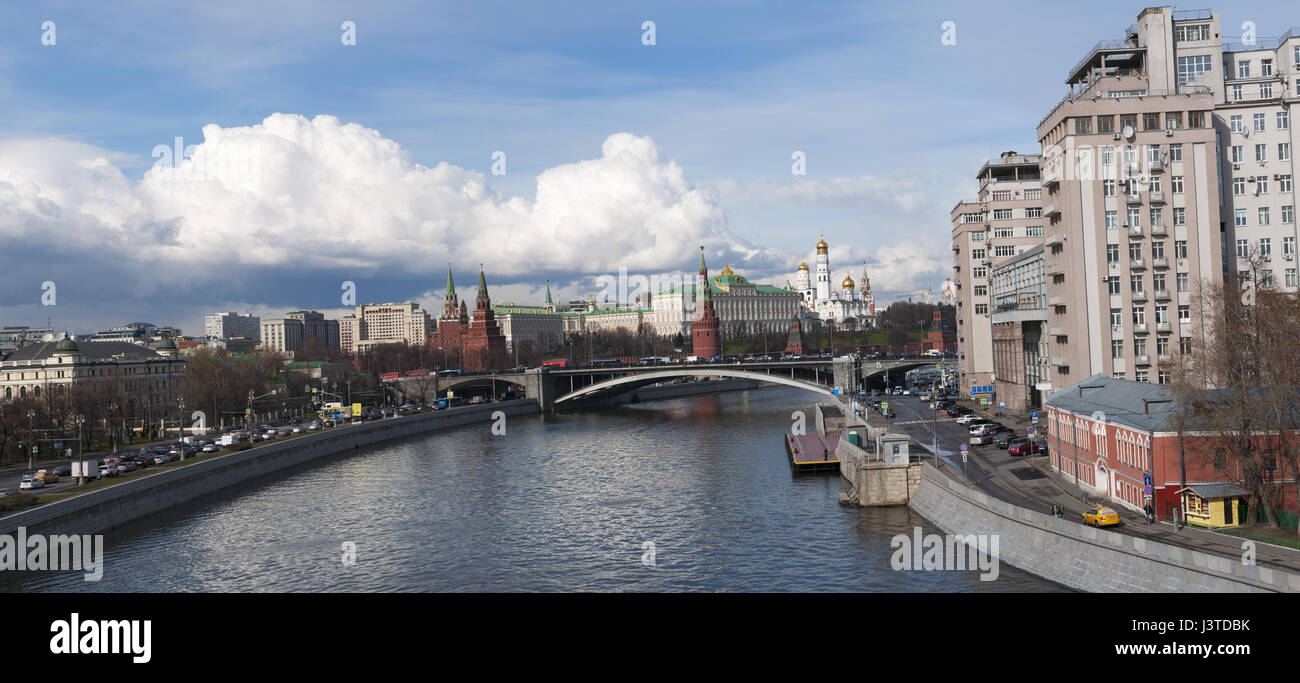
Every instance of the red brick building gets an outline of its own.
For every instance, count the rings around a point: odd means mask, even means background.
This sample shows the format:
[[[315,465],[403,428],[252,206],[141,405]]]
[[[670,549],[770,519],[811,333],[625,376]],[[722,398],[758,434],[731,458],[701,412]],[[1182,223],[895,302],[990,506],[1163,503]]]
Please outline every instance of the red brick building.
[[[1235,486],[1221,486],[1242,480],[1238,464],[1225,458],[1220,434],[1196,430],[1194,425],[1183,426],[1181,466],[1177,404],[1168,385],[1115,379],[1100,373],[1052,395],[1041,412],[1038,427],[1045,431],[1053,469],[1091,494],[1103,497],[1114,505],[1140,511],[1147,500],[1146,481],[1150,479],[1152,503],[1160,519],[1171,519],[1174,511],[1193,522],[1204,521],[1204,526],[1230,526],[1255,520],[1256,511],[1248,510],[1247,492]],[[1292,511],[1297,509],[1294,486],[1274,457],[1271,472],[1264,466],[1269,481],[1281,483],[1281,498],[1273,506]],[[1213,519],[1208,516],[1189,487],[1215,492],[1221,499]],[[1261,462],[1268,463],[1267,447],[1261,447]]]
[[[696,313],[691,325],[693,354],[704,360],[721,354],[721,343],[719,332],[718,319],[714,310],[712,299],[709,292],[710,287],[704,255],[704,248],[702,245],[699,266],[700,299],[696,304],[701,306],[701,310]]]
[[[463,369],[471,371],[478,371],[505,367],[506,357],[506,348],[505,337],[495,319],[482,268],[480,270],[479,283],[476,298],[476,307],[461,340]]]
[[[462,341],[468,330],[469,320],[465,303],[457,300],[450,264],[448,269],[443,311],[437,321],[436,331],[425,336],[425,348],[431,351],[444,349],[453,352],[459,356],[463,350]]]

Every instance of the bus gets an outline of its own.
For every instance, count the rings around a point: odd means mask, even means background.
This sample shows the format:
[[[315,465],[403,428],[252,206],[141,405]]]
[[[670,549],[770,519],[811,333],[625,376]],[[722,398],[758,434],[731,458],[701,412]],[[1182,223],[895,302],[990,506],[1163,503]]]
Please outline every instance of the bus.
[[[447,376],[462,375],[464,370],[458,369],[448,369],[446,370],[442,370],[438,372],[438,375],[443,376]]]
[[[620,363],[619,359],[611,358],[606,358],[604,359],[594,359],[590,362],[592,366],[601,367],[619,365]]]
[[[444,409],[461,406],[465,404],[465,398],[461,396],[456,396],[452,397],[444,397],[438,398],[436,404],[438,409]]]
[[[541,367],[556,367],[565,368],[569,367],[569,359],[551,359],[553,360],[548,360],[541,363]]]
[[[380,380],[394,380],[399,379],[401,373],[395,372],[391,372],[387,373],[380,374]]]

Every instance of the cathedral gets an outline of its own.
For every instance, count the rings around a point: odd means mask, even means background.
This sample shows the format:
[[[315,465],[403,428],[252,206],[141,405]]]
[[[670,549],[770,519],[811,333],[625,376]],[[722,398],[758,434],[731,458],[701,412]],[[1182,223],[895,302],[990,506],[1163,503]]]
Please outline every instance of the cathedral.
[[[823,237],[817,244],[817,254],[814,275],[805,261],[799,265],[794,289],[801,294],[801,305],[807,315],[828,322],[865,329],[874,326],[875,306],[864,262],[860,285],[856,284],[847,272],[837,288],[832,287],[832,273],[829,261],[828,246]]]

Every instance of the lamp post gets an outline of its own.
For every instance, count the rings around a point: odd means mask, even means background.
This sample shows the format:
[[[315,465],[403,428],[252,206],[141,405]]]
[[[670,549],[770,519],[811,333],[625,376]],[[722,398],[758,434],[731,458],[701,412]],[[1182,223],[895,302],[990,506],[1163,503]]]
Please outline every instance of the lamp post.
[[[110,419],[109,430],[112,453],[116,455],[117,449],[117,445],[116,438],[117,434],[116,425],[116,416],[119,406],[115,401],[110,404],[110,413],[112,417]]]
[[[183,433],[183,423],[185,420],[185,400],[183,396],[179,396],[178,399],[179,414],[178,419],[178,439]]]
[[[83,415],[78,414],[75,419],[78,429],[78,447],[77,458],[82,458],[84,451],[84,447],[82,439],[82,429],[85,419]],[[84,471],[83,476],[78,478],[78,484],[84,483]],[[70,458],[70,472],[71,470],[72,462]]]
[[[35,411],[30,409],[26,414],[29,420],[29,437],[28,441],[29,449],[29,465],[28,469],[31,470],[34,464],[34,455],[36,451],[36,446],[34,440],[34,423]]]

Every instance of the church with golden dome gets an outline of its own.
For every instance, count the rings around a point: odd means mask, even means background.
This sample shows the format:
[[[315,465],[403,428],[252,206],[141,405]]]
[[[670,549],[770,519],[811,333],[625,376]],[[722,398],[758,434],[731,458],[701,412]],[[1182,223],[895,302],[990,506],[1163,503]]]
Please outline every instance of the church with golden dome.
[[[810,269],[806,262],[799,264],[794,288],[801,296],[801,306],[809,316],[825,321],[862,329],[874,326],[875,308],[864,262],[860,283],[855,283],[847,270],[837,289],[833,284],[831,267],[829,261],[829,246],[824,237],[818,240],[815,270]]]

